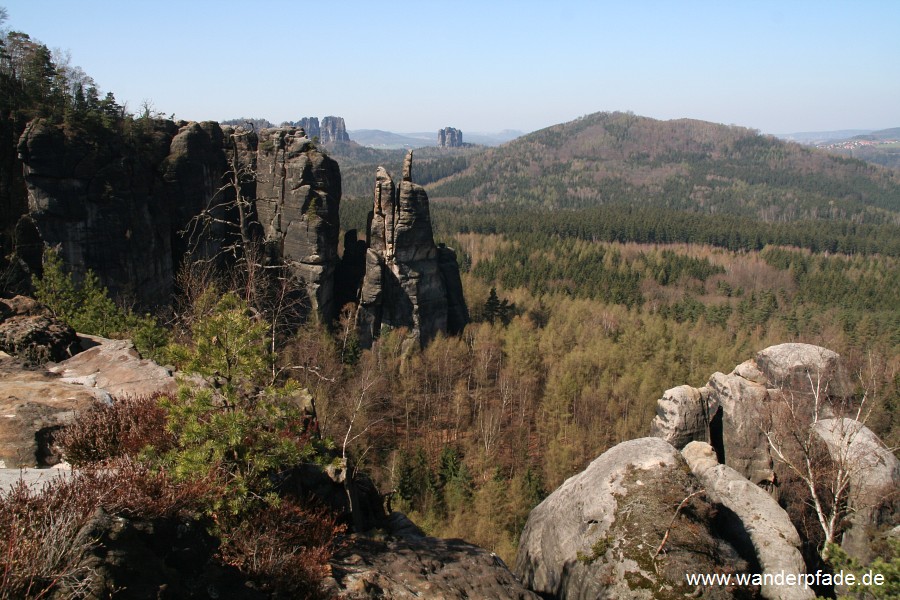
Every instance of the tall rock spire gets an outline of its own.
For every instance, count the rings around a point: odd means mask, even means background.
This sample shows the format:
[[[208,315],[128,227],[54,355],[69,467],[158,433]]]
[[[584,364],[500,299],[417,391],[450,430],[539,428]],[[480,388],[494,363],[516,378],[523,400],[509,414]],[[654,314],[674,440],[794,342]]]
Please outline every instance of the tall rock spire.
[[[377,169],[372,216],[367,237],[369,242],[366,259],[366,269],[362,288],[359,320],[362,344],[369,345],[383,327],[408,329],[411,338],[424,345],[442,331],[460,330],[469,317],[461,293],[460,277],[453,250],[434,243],[428,196],[423,187],[412,182],[412,151],[404,159],[402,178],[397,190],[388,171],[381,167]]]

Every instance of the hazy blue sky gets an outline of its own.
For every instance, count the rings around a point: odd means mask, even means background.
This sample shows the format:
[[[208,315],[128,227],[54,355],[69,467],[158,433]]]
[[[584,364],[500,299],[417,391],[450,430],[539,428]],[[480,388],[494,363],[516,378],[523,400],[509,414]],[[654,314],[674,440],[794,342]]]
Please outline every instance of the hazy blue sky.
[[[900,126],[900,0],[660,1],[481,1],[285,2],[180,1],[0,0],[9,12],[8,28],[22,30],[50,46],[71,50],[72,60],[134,111],[148,98],[159,111],[186,119],[224,119],[243,116],[264,117],[276,122],[308,116],[343,115],[349,129],[377,128],[399,132],[430,131],[449,125],[470,131],[533,130],[598,111],[620,110],[663,119],[686,117],[754,127],[768,133]]]

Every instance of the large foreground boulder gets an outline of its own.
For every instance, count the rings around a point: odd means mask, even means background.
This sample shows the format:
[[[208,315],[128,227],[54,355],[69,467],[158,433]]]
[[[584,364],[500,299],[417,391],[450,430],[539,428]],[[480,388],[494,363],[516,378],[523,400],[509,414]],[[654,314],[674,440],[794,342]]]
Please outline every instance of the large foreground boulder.
[[[514,571],[527,587],[545,596],[570,599],[683,598],[687,594],[703,592],[705,598],[733,598],[732,590],[724,587],[697,590],[687,584],[685,574],[748,571],[749,564],[740,558],[735,549],[714,535],[712,525],[715,514],[714,506],[699,492],[701,487],[679,452],[667,442],[657,438],[643,438],[622,443],[604,453],[580,473],[569,479],[532,511],[522,534]],[[754,590],[744,590],[748,597],[754,597]]]
[[[172,372],[150,360],[142,358],[135,348],[133,342],[127,339],[115,340],[94,336],[80,335],[80,342],[87,349],[70,358],[48,368],[50,372],[60,375],[60,382],[74,383],[97,389],[106,398],[147,397],[165,393],[172,394],[177,393],[178,385]]]
[[[21,467],[47,467],[58,463],[60,459],[52,447],[52,434],[72,421],[76,412],[88,408],[98,401],[96,390],[88,389],[81,385],[63,382],[45,372],[26,369],[20,362],[8,358],[0,360],[0,468],[17,469]]]

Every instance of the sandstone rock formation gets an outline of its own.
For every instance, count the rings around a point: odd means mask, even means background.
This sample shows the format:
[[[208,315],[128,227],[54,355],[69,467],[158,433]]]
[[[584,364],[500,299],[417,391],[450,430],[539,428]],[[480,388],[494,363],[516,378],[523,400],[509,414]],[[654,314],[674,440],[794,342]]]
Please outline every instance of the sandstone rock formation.
[[[850,517],[850,528],[844,535],[841,541],[842,548],[865,564],[872,558],[872,540],[879,535],[878,529],[884,525],[896,525],[895,516],[900,508],[900,499],[896,496],[900,487],[900,461],[884,445],[870,429],[856,420],[847,418],[832,418],[819,420],[814,426],[814,431],[825,444],[833,460],[849,470],[850,488],[847,498],[853,511]]]
[[[841,545],[854,557],[864,562],[869,560],[873,541],[885,529],[895,525],[900,501],[893,492],[900,488],[900,464],[871,431],[858,421],[840,416],[849,406],[846,396],[851,389],[839,356],[828,349],[807,344],[790,343],[773,346],[760,351],[755,358],[739,365],[729,374],[715,373],[703,388],[681,386],[666,391],[658,402],[657,414],[651,425],[651,433],[679,447],[693,446],[693,441],[710,442],[721,468],[700,472],[701,479],[717,472],[719,480],[730,467],[751,484],[760,485],[781,499],[795,523],[802,522],[803,498],[784,498],[794,479],[801,489],[807,488],[790,464],[806,474],[805,459],[816,461],[815,437],[819,438],[829,452],[835,471],[831,473],[822,466],[813,466],[813,476],[824,489],[836,489],[848,507],[848,528],[843,529]],[[795,444],[794,435],[805,441],[811,448],[807,453]],[[731,483],[746,488],[745,496],[760,495],[743,484]],[[840,482],[837,472],[849,478]]]
[[[30,123],[19,145],[29,196],[29,209],[17,224],[18,255],[34,270],[39,270],[42,247],[59,246],[62,259],[78,278],[91,268],[111,294],[150,308],[170,303],[175,274],[184,260],[215,258],[220,267],[228,267],[241,257],[241,250],[225,252],[244,238],[264,243],[266,266],[285,267],[294,306],[305,304],[323,323],[332,321],[343,304],[363,299],[358,316],[364,345],[378,335],[383,326],[409,328],[412,337],[425,344],[440,331],[459,333],[468,319],[454,250],[434,244],[427,193],[412,181],[410,156],[398,187],[382,168],[377,175],[375,210],[365,241],[351,240],[339,274],[338,238],[341,179],[338,164],[316,148],[310,138],[319,126],[317,119],[307,119],[306,134],[294,126],[252,132],[210,123],[178,123],[149,120],[135,140],[98,138],[86,133],[76,135],[40,120]],[[324,143],[348,140],[342,118],[326,116],[319,131]],[[240,219],[236,208],[239,188],[245,219]]]
[[[304,130],[307,136],[311,139],[318,137],[321,139],[321,133],[319,121],[318,117],[305,117],[293,123],[293,125]]]
[[[148,307],[170,302],[174,275],[188,246],[188,239],[180,234],[196,215],[208,206],[219,190],[226,167],[222,132],[216,123],[174,123],[170,121],[149,121],[145,129],[131,139],[67,133],[63,128],[38,119],[27,126],[18,147],[28,193],[28,213],[19,217],[17,253],[38,270],[41,244],[59,247],[63,261],[78,278],[91,268],[113,295],[123,296]],[[203,257],[216,253],[215,246],[201,250]],[[213,239],[223,238],[222,232],[209,232]]]
[[[261,131],[259,141],[256,193],[256,207],[260,221],[265,231],[265,242],[271,256],[287,265],[292,274],[302,280],[313,313],[326,322],[335,317],[334,294],[334,274],[338,263],[339,207],[341,196],[340,170],[336,162],[319,151],[308,137],[302,136],[296,128],[280,128]]]
[[[48,372],[60,375],[60,382],[77,384],[96,389],[104,399],[135,397],[147,397],[159,394],[175,394],[178,389],[178,384],[172,372],[150,360],[142,358],[135,348],[131,340],[113,340],[95,336],[81,335],[80,340],[85,350],[68,359],[48,367]]]
[[[402,178],[398,189],[389,173],[380,166],[376,174],[374,205],[369,224],[365,274],[361,292],[360,315],[361,342],[367,346],[378,335],[382,327],[408,328],[411,337],[424,345],[438,333],[448,331],[448,307],[452,304],[454,308],[453,325],[458,331],[469,317],[460,293],[459,274],[454,252],[448,248],[439,249],[434,243],[428,198],[424,188],[412,182],[412,154],[410,150],[404,162]],[[455,296],[448,300],[448,288]]]
[[[463,145],[463,135],[461,131],[452,127],[447,127],[439,130],[438,137],[439,147],[445,148],[462,147]]]
[[[18,361],[8,358],[0,360],[0,451],[0,468],[15,469],[22,467],[47,467],[58,463],[60,458],[53,449],[51,441],[54,432],[72,421],[76,411],[85,409],[99,401],[100,395],[97,391],[78,384],[63,382],[45,371],[24,369]]]
[[[694,441],[685,446],[682,453],[693,473],[701,482],[709,499],[726,508],[725,517],[733,539],[744,541],[750,547],[744,549],[756,555],[762,573],[806,573],[806,567],[800,551],[801,540],[788,515],[771,496],[730,467],[718,463],[714,449],[706,443]],[[762,584],[761,595],[765,598],[773,600],[798,600],[815,598],[815,594],[810,589],[799,586],[779,586]]]
[[[350,140],[343,117],[327,116],[322,119],[320,134],[321,143],[328,144],[351,141]]]
[[[545,596],[561,598],[627,598],[678,597],[696,592],[686,584],[684,573],[713,572],[724,567],[740,571],[749,567],[730,546],[715,537],[711,530],[712,506],[701,494],[693,496],[670,530],[666,543],[659,555],[655,554],[681,501],[701,489],[697,480],[690,474],[680,452],[659,438],[643,438],[622,443],[604,453],[580,473],[570,478],[532,511],[521,536],[514,572],[527,587]],[[725,589],[709,589],[704,597],[732,597]],[[653,597],[649,589],[666,595]]]
[[[29,213],[24,219],[33,224],[43,242],[60,247],[62,260],[78,275],[88,268],[94,269],[111,292],[157,304],[168,301],[172,288],[173,274],[171,241],[174,230],[170,207],[163,196],[157,169],[167,154],[176,127],[170,122],[153,122],[153,129],[146,134],[141,147],[126,143],[109,143],[86,136],[70,136],[62,128],[37,120],[30,123],[23,134],[18,147],[28,191]]]
[[[391,535],[386,539],[374,539],[362,536],[352,536],[349,545],[332,560],[331,591],[348,600],[379,598],[400,600],[426,597],[435,600],[459,600],[473,598],[499,600],[538,600],[538,596],[527,590],[518,582],[499,558],[483,549],[460,540],[425,537],[398,513],[394,513],[387,527]],[[402,534],[397,526],[398,521],[406,525]]]
[[[843,395],[847,387],[845,374],[840,370],[838,354],[814,345],[790,343],[769,347],[759,352],[755,358],[738,365],[730,374],[714,373],[705,387],[680,386],[666,391],[658,402],[657,414],[651,425],[651,434],[662,438],[679,448],[694,440],[708,442],[715,448],[720,460],[757,484],[774,481],[773,461],[761,424],[761,410],[781,394],[809,397],[816,388],[820,390],[822,398]]]

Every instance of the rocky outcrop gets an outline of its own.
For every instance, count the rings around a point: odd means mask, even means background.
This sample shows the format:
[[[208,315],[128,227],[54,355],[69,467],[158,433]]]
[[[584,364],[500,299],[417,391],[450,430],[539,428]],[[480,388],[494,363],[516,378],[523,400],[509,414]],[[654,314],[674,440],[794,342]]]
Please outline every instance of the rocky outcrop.
[[[747,546],[743,549],[757,558],[761,573],[803,573],[807,571],[800,550],[801,540],[788,515],[771,496],[730,467],[718,463],[714,449],[706,443],[693,441],[686,445],[682,453],[693,473],[700,481],[709,499],[724,508],[723,517],[731,537],[739,546],[742,542]],[[762,597],[773,600],[802,600],[814,598],[815,594],[810,589],[799,586],[780,586],[764,583],[760,589]]]
[[[230,148],[230,134],[234,132],[230,128],[227,135],[216,122],[191,122],[181,126],[170,142],[168,154],[160,166],[160,171],[165,187],[165,199],[172,221],[170,231],[173,270],[177,272],[183,257],[189,253],[198,258],[210,258],[218,255],[234,232],[221,222],[229,217],[223,207],[233,200],[233,190],[223,187],[223,178],[230,167],[226,158],[225,148]],[[205,210],[210,210],[215,220],[197,222],[193,220]]]
[[[76,134],[38,119],[28,126],[19,145],[29,196],[29,211],[17,221],[18,256],[34,271],[39,271],[43,246],[59,246],[61,258],[77,279],[91,268],[111,294],[150,308],[171,302],[175,275],[184,259],[216,259],[219,267],[228,267],[243,256],[233,245],[243,237],[264,242],[266,266],[284,267],[285,281],[293,279],[290,303],[306,307],[323,322],[331,322],[345,303],[363,300],[358,316],[364,345],[379,335],[382,326],[409,329],[411,337],[425,344],[439,332],[460,332],[468,319],[455,252],[434,243],[427,193],[412,181],[410,155],[398,186],[383,168],[377,174],[375,207],[365,242],[350,239],[340,273],[338,247],[341,176],[337,163],[319,150],[310,138],[318,133],[324,143],[348,141],[343,118],[325,117],[320,128],[317,119],[303,119],[306,131],[291,126],[256,132],[212,124],[146,120],[128,141],[118,133]],[[237,190],[244,201],[243,219],[236,208]]]
[[[399,513],[394,513],[386,527],[390,533],[387,538],[378,539],[353,535],[346,546],[332,561],[332,577],[329,582],[329,590],[339,597],[354,600],[377,598],[400,600],[426,597],[435,600],[460,600],[472,598],[504,600],[538,600],[538,596],[525,589],[496,555],[461,540],[426,537]]]
[[[580,473],[569,479],[531,512],[521,537],[514,571],[527,587],[547,597],[566,598],[675,598],[698,592],[686,584],[685,573],[714,572],[723,568],[740,571],[749,567],[728,544],[717,538],[712,531],[713,507],[702,494],[695,494],[701,489],[678,450],[659,438],[643,438],[622,443],[604,453]],[[731,597],[731,593],[722,588],[709,588],[704,597]],[[674,520],[677,508],[687,497],[691,497]]]
[[[411,338],[424,345],[439,333],[448,331],[449,305],[454,305],[453,327],[459,331],[467,315],[464,299],[460,295],[459,274],[453,251],[447,247],[440,251],[434,243],[428,198],[424,188],[412,182],[412,151],[405,158],[401,183],[396,187],[390,174],[382,166],[377,169],[373,209],[369,223],[365,276],[362,284],[360,312],[361,340],[364,345],[370,344],[383,327],[408,329]],[[448,289],[454,294],[451,302]]]
[[[651,434],[666,440],[680,449],[693,440],[708,442],[715,448],[721,462],[733,468],[756,484],[768,484],[774,482],[774,464],[761,423],[767,406],[784,394],[809,400],[817,389],[824,408],[827,399],[842,396],[848,388],[837,354],[827,349],[807,344],[790,343],[770,347],[758,352],[757,357],[739,365],[729,374],[715,373],[704,387],[679,386],[666,391],[658,402],[657,415],[651,424]]]
[[[827,486],[850,484],[839,492],[849,508],[847,526],[842,525],[842,545],[855,559],[869,561],[874,539],[896,523],[900,499],[890,492],[900,488],[900,464],[871,431],[858,421],[840,416],[850,405],[845,396],[851,389],[839,355],[825,348],[806,344],[791,343],[773,346],[760,351],[755,358],[738,365],[730,374],[715,373],[703,388],[681,386],[666,391],[658,402],[657,414],[651,425],[651,433],[679,447],[692,446],[694,441],[709,442],[720,465],[718,477],[732,469],[749,484],[759,485],[780,499],[799,528],[804,516],[805,499],[791,490],[807,488],[787,462],[802,465],[806,459],[818,456],[815,443],[808,454],[796,445],[795,434],[802,440],[819,438],[830,453],[833,468],[850,477],[848,482],[839,482],[836,474],[826,473],[827,463],[813,467],[820,484]],[[760,496],[743,484],[732,483],[747,489],[741,494]],[[775,454],[774,447],[785,456]],[[815,546],[816,541],[803,540]]]
[[[265,242],[269,253],[275,261],[283,262],[294,276],[302,281],[310,308],[323,322],[328,322],[335,317],[334,294],[334,275],[338,263],[339,207],[341,196],[340,170],[336,162],[319,151],[308,137],[302,136],[296,128],[280,128],[261,131],[259,141],[256,193],[256,209],[265,233]]]
[[[351,141],[350,140],[343,117],[327,116],[322,119],[320,134],[321,143],[328,144],[347,142]]]
[[[23,296],[17,296],[10,299],[0,299],[0,351],[34,363],[64,360],[80,350],[76,334],[72,328],[53,316],[50,310],[33,299]]]
[[[15,469],[22,467],[48,467],[61,461],[52,444],[52,436],[55,431],[72,422],[75,412],[89,407],[99,401],[100,394],[95,390],[76,384],[63,382],[45,371],[24,369],[16,360],[0,358],[0,451],[0,468]]]
[[[148,397],[160,394],[175,394],[178,389],[178,384],[172,372],[150,360],[142,358],[135,348],[131,340],[113,340],[95,336],[81,335],[80,342],[86,349],[72,357],[48,368],[49,372],[59,375],[61,382],[78,384],[95,389],[105,399],[135,397]]]
[[[439,130],[438,135],[438,143],[439,147],[446,148],[463,147],[463,135],[461,131],[452,127],[447,127]]]

